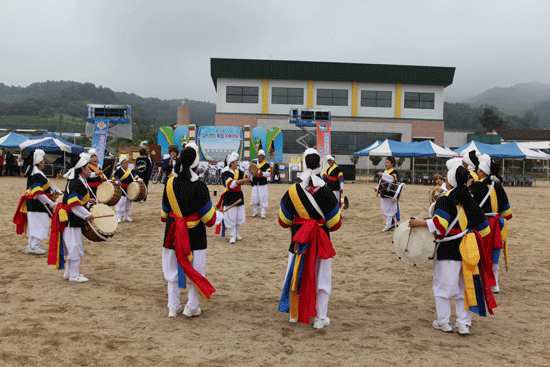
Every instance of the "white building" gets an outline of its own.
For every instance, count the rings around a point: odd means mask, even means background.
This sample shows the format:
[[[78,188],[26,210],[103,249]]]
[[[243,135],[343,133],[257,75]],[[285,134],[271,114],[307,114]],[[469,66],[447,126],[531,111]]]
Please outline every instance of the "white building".
[[[453,82],[455,67],[442,67],[290,61],[235,59],[211,59],[211,75],[217,92],[216,115],[216,126],[225,126],[278,127],[283,131],[285,162],[304,151],[296,142],[297,138],[304,135],[303,131],[287,121],[290,108],[312,108],[330,110],[332,115],[331,132],[331,152],[341,164],[349,164],[349,158],[354,152],[366,147],[376,140],[388,139],[409,142],[418,137],[430,139],[440,145],[444,145],[444,123],[443,119],[444,89]],[[365,168],[367,164],[363,158],[358,168]],[[315,143],[312,136],[308,144],[313,147]]]

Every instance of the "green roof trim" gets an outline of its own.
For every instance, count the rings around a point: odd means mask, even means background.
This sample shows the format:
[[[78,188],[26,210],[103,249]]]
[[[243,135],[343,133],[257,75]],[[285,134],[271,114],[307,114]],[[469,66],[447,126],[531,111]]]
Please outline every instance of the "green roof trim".
[[[371,64],[342,63],[328,62],[296,61],[237,59],[229,59],[211,58],[211,76],[216,88],[218,78],[261,79],[304,80],[350,82],[387,83],[394,84],[436,85],[446,87],[452,84],[456,67],[413,66],[405,65]]]

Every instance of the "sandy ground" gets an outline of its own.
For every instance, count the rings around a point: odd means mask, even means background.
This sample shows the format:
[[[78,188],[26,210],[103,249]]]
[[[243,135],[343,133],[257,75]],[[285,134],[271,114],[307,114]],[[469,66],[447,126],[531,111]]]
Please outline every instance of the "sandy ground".
[[[247,220],[241,231],[244,240],[231,245],[208,228],[207,277],[217,290],[210,300],[201,302],[203,313],[199,318],[168,318],[166,285],[161,268],[162,238],[165,226],[160,221],[160,203],[163,186],[150,184],[149,204],[135,204],[132,213],[133,223],[122,223],[112,241],[100,243],[85,240],[85,254],[80,271],[91,280],[85,284],[70,283],[62,279],[63,272],[46,265],[46,257],[25,254],[26,239],[16,235],[12,217],[19,197],[24,191],[26,179],[1,177],[0,201],[2,226],[0,230],[0,364],[8,366],[283,366],[453,366],[548,366],[550,362],[550,249],[548,237],[550,182],[537,182],[536,187],[507,188],[514,216],[510,224],[510,269],[500,276],[501,293],[495,295],[498,305],[495,315],[483,318],[474,315],[471,335],[445,334],[432,328],[431,323],[436,317],[431,285],[432,263],[428,262],[418,267],[409,266],[397,258],[392,247],[393,234],[380,232],[385,222],[380,210],[380,199],[373,194],[374,183],[362,181],[347,184],[345,193],[352,206],[343,213],[343,227],[332,236],[337,255],[333,260],[333,289],[329,305],[330,326],[319,331],[303,324],[289,324],[288,315],[277,312],[288,255],[289,233],[277,224],[279,200],[287,189],[288,184],[270,185],[270,206],[265,220],[250,217],[252,210],[247,204]],[[427,215],[429,187],[408,185],[400,200],[402,218]],[[244,187],[246,204],[250,203],[251,187]],[[210,192],[217,190],[216,202],[222,186],[210,186]],[[58,187],[64,188],[65,180],[53,180]],[[185,289],[182,293],[182,304],[187,300]]]

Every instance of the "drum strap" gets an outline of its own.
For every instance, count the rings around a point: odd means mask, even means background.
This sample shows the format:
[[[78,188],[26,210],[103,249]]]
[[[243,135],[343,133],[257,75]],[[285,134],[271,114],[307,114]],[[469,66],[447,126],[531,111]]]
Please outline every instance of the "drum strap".
[[[490,196],[494,188],[494,180],[491,184],[490,188],[489,188],[488,192],[484,198],[480,203],[479,206],[482,207],[486,201]]]
[[[447,236],[452,229],[458,221],[463,211],[463,207],[461,206],[457,216],[455,218],[449,225],[446,230],[445,237],[442,239],[437,239],[436,242],[445,242],[453,240],[459,238],[463,237],[467,232],[467,230],[464,231],[458,234],[448,237]]]

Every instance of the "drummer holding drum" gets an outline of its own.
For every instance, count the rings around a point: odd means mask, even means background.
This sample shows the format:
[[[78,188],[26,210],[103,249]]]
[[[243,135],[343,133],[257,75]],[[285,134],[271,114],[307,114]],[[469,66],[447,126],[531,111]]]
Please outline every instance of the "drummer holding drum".
[[[382,212],[385,217],[386,221],[385,226],[383,230],[384,232],[389,231],[395,227],[396,220],[399,221],[400,219],[398,204],[397,199],[390,197],[386,197],[382,194],[381,203],[381,208]],[[396,163],[395,157],[391,156],[386,158],[385,162],[385,166],[386,170],[383,172],[378,172],[379,177],[380,175],[381,182],[380,186],[396,183],[398,178],[397,173],[395,169]],[[380,189],[374,189],[376,190],[380,191]]]
[[[130,184],[136,181],[140,182],[141,180],[138,175],[131,170],[128,169],[128,157],[125,155],[121,155],[119,161],[118,166],[113,175],[113,180],[119,182],[122,189],[122,196],[116,206],[116,211],[118,222],[125,221],[131,222],[134,220],[128,217],[132,207],[132,203],[127,194],[127,190]]]
[[[52,226],[50,238],[50,247],[48,255],[48,265],[53,265],[57,269],[66,269],[63,278],[72,282],[85,282],[89,280],[79,272],[80,262],[84,255],[83,238],[82,229],[85,225],[85,221],[91,221],[95,218],[86,207],[90,202],[90,195],[86,181],[90,174],[89,162],[90,156],[86,153],[81,153],[79,157],[72,157],[71,162],[72,168],[64,175],[68,180],[64,193],[63,202],[58,204],[52,218]],[[64,255],[67,259],[65,268]]]
[[[486,316],[486,306],[490,314],[496,306],[490,287],[494,284],[493,273],[483,250],[485,239],[490,233],[489,224],[483,212],[473,200],[467,187],[467,183],[470,177],[468,170],[459,163],[449,160],[448,167],[447,182],[449,186],[449,191],[437,200],[432,218],[426,220],[420,219],[412,219],[408,222],[410,227],[427,227],[436,237],[436,244],[433,269],[433,289],[438,319],[432,322],[433,328],[446,332],[457,332],[462,335],[469,334],[473,311],[481,316]],[[454,326],[450,323],[451,311],[451,298],[455,298],[456,314],[456,322]]]
[[[87,179],[87,183],[95,197],[97,194],[97,189],[101,184],[103,182],[107,180],[103,173],[103,171],[99,169],[98,164],[98,156],[96,150],[92,148],[87,152],[90,156],[90,160],[89,167],[91,172],[89,177]]]

